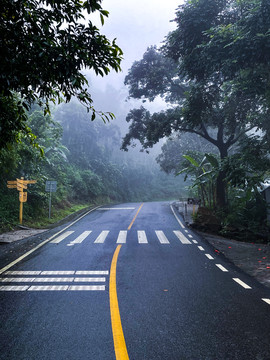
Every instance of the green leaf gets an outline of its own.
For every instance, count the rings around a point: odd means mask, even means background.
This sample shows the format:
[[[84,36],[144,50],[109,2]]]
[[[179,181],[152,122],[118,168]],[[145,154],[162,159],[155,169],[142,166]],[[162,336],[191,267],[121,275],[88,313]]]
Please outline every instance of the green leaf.
[[[193,165],[196,167],[199,167],[199,164],[195,159],[188,155],[183,155],[183,157],[187,160]]]

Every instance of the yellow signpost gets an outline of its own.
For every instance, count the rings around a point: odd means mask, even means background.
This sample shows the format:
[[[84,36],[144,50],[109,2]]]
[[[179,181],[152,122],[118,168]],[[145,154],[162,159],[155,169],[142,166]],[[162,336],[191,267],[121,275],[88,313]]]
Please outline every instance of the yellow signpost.
[[[10,188],[16,188],[19,192],[20,210],[19,214],[19,218],[20,224],[22,224],[23,214],[23,203],[26,202],[27,202],[27,192],[24,192],[24,190],[27,190],[27,185],[30,184],[35,184],[36,182],[36,180],[24,180],[24,178],[22,176],[21,179],[17,179],[14,181],[7,181],[7,187]]]

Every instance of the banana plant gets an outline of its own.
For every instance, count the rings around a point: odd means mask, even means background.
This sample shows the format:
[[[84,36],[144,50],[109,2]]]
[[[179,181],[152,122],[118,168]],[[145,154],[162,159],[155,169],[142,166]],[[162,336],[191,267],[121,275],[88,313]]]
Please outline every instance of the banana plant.
[[[216,180],[220,167],[217,158],[213,155],[206,152],[200,162],[190,155],[182,155],[188,162],[189,165],[176,174],[178,175],[184,173],[186,174],[185,181],[189,175],[193,178],[193,183],[192,188],[197,187],[201,199],[204,206],[215,207],[216,203]]]

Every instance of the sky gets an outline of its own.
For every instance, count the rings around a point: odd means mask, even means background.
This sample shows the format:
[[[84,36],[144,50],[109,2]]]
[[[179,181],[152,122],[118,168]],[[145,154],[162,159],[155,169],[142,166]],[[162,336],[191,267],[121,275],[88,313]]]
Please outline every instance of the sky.
[[[176,26],[174,22],[170,22],[175,18],[175,12],[177,8],[184,0],[103,0],[102,7],[110,13],[108,18],[105,18],[105,23],[102,27],[98,17],[94,21],[100,29],[101,33],[107,36],[110,40],[117,39],[117,43],[124,52],[124,59],[121,65],[123,73],[117,74],[112,70],[111,74],[103,78],[91,76],[91,82],[94,87],[98,87],[100,90],[104,90],[108,84],[118,89],[124,88],[124,79],[133,62],[141,59],[148,46],[155,45],[159,46],[165,38],[169,31],[173,30]]]

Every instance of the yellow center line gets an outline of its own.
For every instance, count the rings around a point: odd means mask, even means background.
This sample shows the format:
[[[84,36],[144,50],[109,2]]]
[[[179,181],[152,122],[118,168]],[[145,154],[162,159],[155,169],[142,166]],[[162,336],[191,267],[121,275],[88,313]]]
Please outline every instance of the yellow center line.
[[[143,203],[142,203],[137,212],[133,219],[128,228],[128,230],[130,230],[137,216],[143,205]]]
[[[110,273],[109,290],[111,320],[113,337],[114,345],[116,360],[129,360],[128,352],[127,351],[126,344],[123,331],[122,326],[119,308],[117,295],[116,276],[117,259],[122,245],[118,245],[114,253],[111,265]],[[142,203],[133,219],[128,228],[130,230],[137,216],[143,205]]]
[[[116,360],[128,360],[129,358],[127,351],[125,340],[122,327],[117,295],[116,280],[116,269],[118,256],[122,245],[118,245],[114,253],[111,265],[110,274],[110,282],[109,291],[110,303],[111,319],[112,329],[114,344]]]

